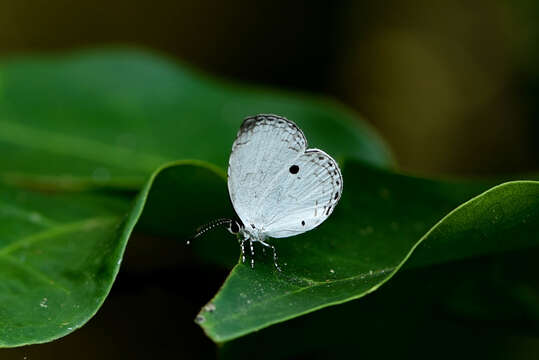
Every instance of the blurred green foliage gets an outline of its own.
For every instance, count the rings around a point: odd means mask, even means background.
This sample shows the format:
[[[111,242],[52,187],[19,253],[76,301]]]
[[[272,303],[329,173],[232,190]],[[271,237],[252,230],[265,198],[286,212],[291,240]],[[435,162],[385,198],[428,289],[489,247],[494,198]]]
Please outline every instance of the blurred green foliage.
[[[63,57],[28,58],[0,63],[2,78],[2,95],[0,99],[0,150],[4,156],[0,176],[10,183],[53,188],[78,189],[102,186],[138,189],[150,173],[165,162],[180,159],[193,159],[210,161],[223,168],[227,164],[231,144],[242,118],[252,114],[263,113],[286,114],[309,132],[312,144],[324,144],[324,148],[338,158],[349,156],[382,166],[390,163],[389,152],[369,127],[359,124],[352,113],[332,102],[319,97],[297,96],[253,88],[245,88],[217,83],[191,71],[176,66],[159,57],[132,51],[110,51],[104,54],[97,51]]]

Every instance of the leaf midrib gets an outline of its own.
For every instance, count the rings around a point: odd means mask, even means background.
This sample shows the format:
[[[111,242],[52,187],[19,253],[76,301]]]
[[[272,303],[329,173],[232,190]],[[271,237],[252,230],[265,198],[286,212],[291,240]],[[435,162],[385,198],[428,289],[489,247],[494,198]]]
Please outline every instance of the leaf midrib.
[[[71,291],[63,286],[58,284],[58,282],[47,276],[42,272],[27,264],[22,263],[13,257],[5,254],[0,254],[0,259],[4,259],[4,261],[9,262],[12,266],[16,266],[20,268],[28,274],[33,276],[36,279],[48,285],[56,288],[63,291],[68,295],[71,295]]]
[[[4,212],[21,220],[29,222],[34,224],[43,226],[48,227],[53,227],[59,223],[51,219],[36,211],[30,211],[26,209],[17,206],[13,206],[7,203],[0,201],[0,212]]]
[[[118,216],[111,216],[109,217],[97,217],[75,222],[63,224],[64,225],[55,226],[20,239],[5,246],[0,249],[0,255],[7,255],[23,247],[53,238],[53,237],[68,234],[80,230],[88,230],[112,224],[120,220]]]

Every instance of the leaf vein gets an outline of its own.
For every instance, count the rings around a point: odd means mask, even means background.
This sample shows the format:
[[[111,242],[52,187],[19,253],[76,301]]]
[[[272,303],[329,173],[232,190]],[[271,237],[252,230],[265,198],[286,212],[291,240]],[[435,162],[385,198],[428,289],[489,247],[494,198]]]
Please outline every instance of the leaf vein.
[[[22,263],[11,256],[3,254],[0,254],[0,258],[1,258],[14,265],[22,269],[27,273],[31,275],[35,278],[46,284],[61,290],[65,292],[66,294],[70,295],[71,291],[60,285],[54,280],[50,278],[40,271],[27,264]]]
[[[31,235],[20,239],[12,243],[0,248],[0,255],[7,255],[23,247],[26,247],[39,242],[47,240],[56,236],[63,235],[80,230],[86,231],[112,224],[120,219],[118,217],[95,217],[97,218],[92,218],[81,221],[70,223],[48,229]]]

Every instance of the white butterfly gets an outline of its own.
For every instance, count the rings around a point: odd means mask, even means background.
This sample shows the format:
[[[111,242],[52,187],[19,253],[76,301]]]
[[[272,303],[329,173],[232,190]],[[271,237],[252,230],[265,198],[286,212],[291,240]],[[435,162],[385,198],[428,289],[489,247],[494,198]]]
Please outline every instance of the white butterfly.
[[[232,204],[241,221],[226,219],[219,219],[203,227],[195,237],[217,226],[225,225],[231,233],[238,235],[241,247],[243,263],[245,260],[245,244],[249,242],[251,254],[251,266],[254,267],[254,250],[253,243],[256,242],[273,249],[275,267],[280,271],[275,247],[267,242],[267,238],[283,238],[303,233],[316,227],[329,217],[341,197],[343,185],[341,172],[335,160],[320,149],[307,149],[307,141],[301,129],[295,123],[280,116],[262,114],[246,118],[242,124],[233,145],[229,161],[228,176],[228,188]]]

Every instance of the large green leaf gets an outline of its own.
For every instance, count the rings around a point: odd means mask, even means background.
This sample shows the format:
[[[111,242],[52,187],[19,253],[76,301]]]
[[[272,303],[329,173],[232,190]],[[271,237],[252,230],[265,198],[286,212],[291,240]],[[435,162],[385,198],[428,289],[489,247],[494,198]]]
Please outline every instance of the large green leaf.
[[[288,319],[331,305],[337,304],[361,297],[375,290],[394,275],[418,245],[418,259],[416,265],[438,263],[486,253],[539,244],[539,182],[525,181],[506,183],[468,200],[485,188],[477,185],[437,182],[392,174],[355,163],[348,163],[344,171],[345,190],[341,202],[331,217],[318,229],[299,236],[273,241],[280,253],[282,274],[275,270],[270,256],[259,256],[255,271],[243,263],[236,266],[215,298],[203,308],[197,319],[208,335],[216,342],[224,342]]]
[[[146,231],[157,231],[169,235],[173,234],[171,223],[179,225],[187,236],[204,219],[231,211],[227,193],[223,191],[223,176],[215,167],[196,162],[182,162],[155,172],[160,175],[154,180],[153,176],[133,203],[132,196],[120,196],[109,193],[105,194],[41,193],[0,187],[0,347],[10,347],[49,341],[68,334],[81,326],[95,314],[108,294],[118,272],[128,239],[138,221],[144,207],[146,216],[140,222]]]
[[[355,115],[326,99],[289,94],[219,83],[155,56],[133,51],[96,51],[56,57],[35,57],[0,62],[0,174],[4,180],[17,184],[73,189],[101,185],[137,188],[141,186],[148,175],[165,162],[181,159],[194,159],[210,161],[222,167],[226,166],[232,142],[243,118],[257,113],[274,113],[284,115],[298,123],[307,133],[311,144],[322,147],[337,158],[348,157],[358,158],[374,164],[386,165],[390,162],[387,150],[374,132]]]
[[[129,202],[122,197],[89,195],[41,194],[0,187],[0,347],[12,346],[49,341],[72,332],[88,320],[102,304],[116,277],[126,242],[125,226],[119,226],[129,207]]]
[[[202,311],[197,319],[209,336],[217,342],[226,341],[287,319],[327,306],[358,298],[376,289],[396,272],[414,251],[409,266],[416,267],[447,262],[469,257],[539,244],[539,182],[527,181],[511,182],[489,189],[490,184],[441,182],[395,174],[356,162],[348,162],[344,168],[345,194],[331,218],[317,229],[299,236],[274,241],[279,251],[283,273],[276,272],[270,254],[263,255],[258,247],[255,270],[241,263],[236,266],[217,295]],[[135,211],[143,212],[144,200],[148,200],[139,224],[142,229],[186,239],[197,225],[215,217],[228,216],[232,213],[222,170],[198,168],[196,163],[179,166],[166,166],[149,181],[141,193]],[[222,231],[196,241],[200,255],[218,262],[232,263],[239,253],[238,246],[232,236]],[[199,173],[196,179],[187,180],[187,190],[175,184],[186,184],[186,174]],[[197,188],[191,184],[204,184]]]
[[[230,359],[245,358],[268,359],[282,358],[337,359],[348,359],[352,353],[364,358],[435,359],[454,359],[462,356],[493,359],[525,359],[536,358],[539,351],[537,339],[539,327],[539,302],[537,296],[539,288],[536,269],[539,252],[537,248],[453,262],[400,273],[376,292],[363,299],[309,314],[227,343],[220,348],[221,358]]]

